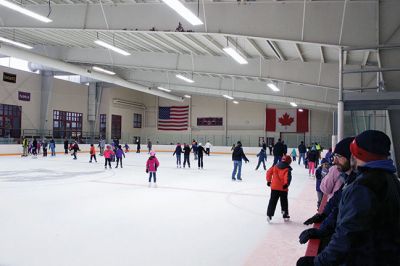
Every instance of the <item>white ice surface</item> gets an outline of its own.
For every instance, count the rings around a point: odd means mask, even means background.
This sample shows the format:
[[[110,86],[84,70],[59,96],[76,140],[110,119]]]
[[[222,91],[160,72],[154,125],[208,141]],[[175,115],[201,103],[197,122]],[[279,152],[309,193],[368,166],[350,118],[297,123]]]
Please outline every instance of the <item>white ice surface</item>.
[[[300,223],[312,214],[315,208],[314,181],[310,180],[304,169],[294,164],[293,181],[288,195],[292,222],[284,223],[281,217],[279,204],[272,224],[267,224],[265,213],[270,191],[266,186],[264,170],[254,171],[257,160],[255,156],[249,156],[251,163],[243,164],[242,173],[243,182],[231,182],[232,161],[230,155],[214,155],[204,158],[204,170],[198,170],[191,155],[192,169],[176,169],[174,156],[168,153],[156,154],[161,164],[157,173],[157,188],[149,188],[145,165],[147,154],[128,153],[122,169],[104,170],[104,158],[98,156],[98,163],[88,164],[88,154],[80,154],[75,162],[70,155],[42,158],[0,157],[0,266],[46,266],[155,265],[284,265],[294,265],[297,257],[304,254],[305,246],[300,246],[297,241],[298,233],[305,228]],[[264,261],[261,253],[259,263],[254,262],[262,245],[273,245],[274,249],[281,244],[281,251],[269,250],[276,258],[269,256],[268,262]],[[280,260],[277,254],[284,254],[290,259]],[[305,188],[312,192],[304,194]],[[270,155],[267,166],[272,161]]]

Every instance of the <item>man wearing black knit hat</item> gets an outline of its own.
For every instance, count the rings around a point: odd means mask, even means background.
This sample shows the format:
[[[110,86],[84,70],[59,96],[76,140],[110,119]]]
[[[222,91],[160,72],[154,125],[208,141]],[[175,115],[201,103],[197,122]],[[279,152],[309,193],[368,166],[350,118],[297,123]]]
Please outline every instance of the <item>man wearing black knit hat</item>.
[[[400,183],[398,178],[395,174],[396,170],[392,160],[388,159],[391,142],[388,136],[382,132],[374,130],[367,130],[356,137],[350,147],[352,155],[352,166],[358,170],[357,179],[344,191],[340,204],[336,230],[327,247],[316,257],[304,257],[303,265],[375,265],[396,266],[400,265]]]

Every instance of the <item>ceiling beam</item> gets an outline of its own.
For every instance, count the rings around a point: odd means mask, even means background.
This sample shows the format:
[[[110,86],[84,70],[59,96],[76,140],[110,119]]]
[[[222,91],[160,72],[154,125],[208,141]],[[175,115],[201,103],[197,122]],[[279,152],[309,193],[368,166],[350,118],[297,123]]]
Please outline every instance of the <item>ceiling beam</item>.
[[[162,45],[165,46],[179,54],[191,54],[184,50],[182,49],[178,46],[168,40],[164,37],[163,37],[159,34],[144,33],[147,34],[145,35]]]
[[[228,36],[227,39],[230,44],[234,46],[233,47],[237,49],[241,54],[243,56],[247,59],[251,58],[251,56],[239,45],[237,41],[236,41],[231,37]]]
[[[177,43],[177,45],[179,45],[190,51],[190,53],[192,53],[198,55],[205,55],[203,54],[205,53],[201,52],[194,47],[185,42],[178,37],[178,36],[166,34],[162,34],[168,39],[172,41],[171,42]]]
[[[361,64],[362,66],[366,66],[367,64],[370,53],[370,51],[365,51],[364,54],[363,59]]]
[[[255,49],[259,54],[260,56],[266,60],[268,59],[268,57],[258,44],[257,44],[255,40],[251,38],[246,38],[248,41]]]
[[[321,59],[321,63],[324,64],[326,63],[325,55],[324,54],[324,50],[322,46],[320,46],[320,53]]]
[[[299,44],[295,43],[295,46],[300,59],[301,59],[302,62],[306,62],[305,61],[304,57],[300,49]]]
[[[285,57],[283,55],[278,47],[275,42],[267,40],[267,42],[269,46],[274,53],[278,60],[282,61],[286,61]]]
[[[190,35],[181,35],[184,37],[189,40],[193,43],[195,44],[208,54],[214,56],[220,56],[221,54],[222,53],[217,53],[213,50],[207,46],[202,43],[197,39],[194,36]]]

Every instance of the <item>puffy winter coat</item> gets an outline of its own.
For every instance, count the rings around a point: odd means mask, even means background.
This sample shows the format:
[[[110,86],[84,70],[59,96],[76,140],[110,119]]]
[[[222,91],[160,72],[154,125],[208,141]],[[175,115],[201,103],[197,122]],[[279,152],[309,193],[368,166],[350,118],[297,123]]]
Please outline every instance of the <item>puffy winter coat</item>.
[[[330,167],[329,171],[325,178],[321,181],[320,188],[320,189],[323,193],[327,195],[328,202],[330,199],[337,190],[341,188],[343,181],[340,177],[340,173],[336,166],[331,166],[333,167]]]
[[[109,150],[110,149],[106,149],[103,154],[105,158],[110,159],[111,159],[111,158],[114,153],[111,149]]]
[[[124,154],[123,150],[118,148],[116,152],[116,157],[119,158],[125,157],[125,152]]]
[[[396,266],[400,265],[400,183],[398,178],[394,174],[396,170],[392,160],[382,160],[369,162],[359,169],[360,173],[352,184],[344,190],[340,202],[336,229],[328,245],[314,260],[314,265],[358,265],[369,266],[375,265]]]
[[[307,160],[310,162],[317,162],[318,158],[318,152],[315,150],[311,150],[307,155]]]
[[[323,179],[328,173],[329,169],[325,169],[321,167],[323,166],[319,166],[316,171],[315,173],[316,179],[316,191],[321,192],[320,185]]]
[[[237,145],[234,150],[232,154],[232,161],[242,161],[242,159],[246,161],[248,161],[247,157],[245,155],[241,145]]]
[[[146,163],[146,170],[147,168],[149,172],[156,172],[158,167],[159,167],[159,163],[158,159],[154,156],[150,156]]]
[[[95,155],[96,151],[94,146],[90,147],[90,155]]]
[[[271,182],[271,189],[274,190],[284,191],[288,191],[288,188],[283,188],[284,184],[289,186],[292,178],[291,173],[292,169],[288,163],[284,162],[280,162],[280,163],[276,165],[269,168],[266,174],[266,178],[267,182]]]

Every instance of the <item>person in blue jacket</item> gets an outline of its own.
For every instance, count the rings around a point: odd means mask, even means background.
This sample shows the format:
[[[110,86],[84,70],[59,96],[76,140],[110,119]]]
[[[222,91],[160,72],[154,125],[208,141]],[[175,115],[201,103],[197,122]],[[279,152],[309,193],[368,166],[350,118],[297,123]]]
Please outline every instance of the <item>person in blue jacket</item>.
[[[267,160],[267,156],[266,151],[263,147],[260,152],[257,155],[258,159],[258,163],[256,168],[254,169],[257,170],[260,166],[262,162],[263,166],[264,170],[266,170],[266,168],[265,161]]]
[[[400,184],[393,161],[389,159],[391,142],[388,136],[383,132],[374,130],[367,130],[357,136],[350,146],[352,156],[351,161],[353,168],[358,171],[355,181],[344,190],[340,201],[336,228],[331,240],[324,250],[315,257],[301,257],[296,264],[300,266],[315,265],[361,265],[365,266],[374,265],[396,266],[400,265]]]
[[[181,168],[181,160],[182,148],[180,143],[177,143],[177,145],[173,154],[173,157],[176,153],[176,160],[177,168]]]

